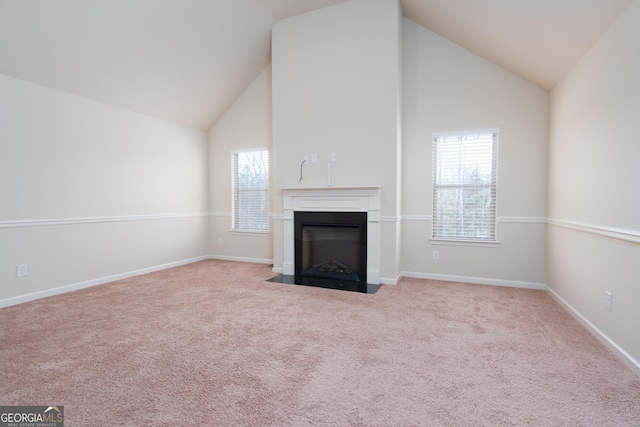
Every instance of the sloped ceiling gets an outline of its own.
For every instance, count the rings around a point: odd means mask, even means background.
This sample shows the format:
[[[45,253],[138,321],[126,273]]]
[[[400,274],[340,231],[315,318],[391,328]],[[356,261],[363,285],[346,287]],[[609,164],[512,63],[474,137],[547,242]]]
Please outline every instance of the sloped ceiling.
[[[248,85],[270,61],[270,30],[277,20],[340,3],[345,0],[0,0],[0,73],[47,86],[202,130],[208,130]],[[546,89],[550,90],[633,0],[400,0],[405,16],[452,41]]]
[[[436,33],[547,90],[551,90],[569,70],[587,51],[615,20],[634,0],[401,0],[405,16]]]

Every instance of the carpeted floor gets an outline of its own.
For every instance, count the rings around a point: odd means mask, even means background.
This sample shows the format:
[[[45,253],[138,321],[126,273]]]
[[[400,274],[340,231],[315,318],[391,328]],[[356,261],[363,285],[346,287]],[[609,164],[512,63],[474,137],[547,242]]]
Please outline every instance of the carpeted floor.
[[[0,405],[64,405],[65,426],[178,426],[187,425],[228,426],[475,426],[518,425],[549,426],[640,426],[640,379],[607,350],[543,291],[441,282],[404,278],[398,286],[383,286],[375,295],[266,282],[273,274],[267,266],[211,260],[0,309]]]

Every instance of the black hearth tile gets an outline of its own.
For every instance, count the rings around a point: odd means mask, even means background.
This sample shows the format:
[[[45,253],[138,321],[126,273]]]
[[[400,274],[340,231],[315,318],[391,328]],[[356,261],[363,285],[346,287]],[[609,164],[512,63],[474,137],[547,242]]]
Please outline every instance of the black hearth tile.
[[[279,275],[267,280],[268,281],[276,283],[291,284],[317,287],[363,293],[375,294],[382,285],[370,284],[363,282],[347,281],[335,279],[329,279],[313,277],[309,277],[298,275]]]

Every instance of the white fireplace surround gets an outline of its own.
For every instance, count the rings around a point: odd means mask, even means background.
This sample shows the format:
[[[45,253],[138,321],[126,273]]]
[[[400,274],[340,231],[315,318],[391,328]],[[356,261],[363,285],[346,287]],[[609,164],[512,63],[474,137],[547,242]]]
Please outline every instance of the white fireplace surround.
[[[367,282],[373,284],[380,284],[380,252],[381,248],[380,213],[381,200],[380,195],[381,191],[380,187],[331,187],[327,188],[292,188],[282,189],[283,199],[283,234],[284,252],[282,273],[286,275],[295,275],[294,226],[294,211],[341,212],[367,212]]]

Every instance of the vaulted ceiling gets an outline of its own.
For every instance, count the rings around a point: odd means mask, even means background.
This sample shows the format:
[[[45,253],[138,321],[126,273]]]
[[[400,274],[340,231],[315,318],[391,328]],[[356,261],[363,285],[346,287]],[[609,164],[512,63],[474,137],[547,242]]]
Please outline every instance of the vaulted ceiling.
[[[340,3],[347,0],[34,0],[26,1],[0,0],[0,73],[93,99],[138,112],[207,131],[248,85],[270,61],[270,31],[277,20]],[[551,89],[593,44],[633,0],[401,0],[403,12],[407,18],[547,90]]]

